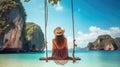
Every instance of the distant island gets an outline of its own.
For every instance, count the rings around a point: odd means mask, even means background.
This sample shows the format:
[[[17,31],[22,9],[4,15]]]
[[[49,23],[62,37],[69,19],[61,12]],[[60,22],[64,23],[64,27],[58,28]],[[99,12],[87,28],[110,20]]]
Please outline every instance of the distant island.
[[[107,33],[106,35],[102,35],[98,36],[98,38],[93,42],[89,42],[87,47],[89,51],[90,50],[120,50],[120,37],[118,37],[114,39],[109,35]]]

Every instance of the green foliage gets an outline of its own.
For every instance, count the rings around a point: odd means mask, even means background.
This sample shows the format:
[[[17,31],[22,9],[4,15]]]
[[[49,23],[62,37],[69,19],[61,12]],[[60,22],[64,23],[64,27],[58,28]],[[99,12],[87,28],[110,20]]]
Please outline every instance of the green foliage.
[[[98,36],[98,39],[111,39],[111,36],[107,34],[106,35],[102,35]]]
[[[29,2],[31,0],[24,0],[24,2]]]
[[[33,23],[27,23],[26,28],[26,32],[28,36],[26,36],[26,40],[28,40],[29,35],[32,36],[33,32],[35,32],[37,28],[37,26]]]
[[[39,49],[44,48],[44,35],[40,27],[41,26],[39,26],[36,24],[32,22],[27,22],[26,25],[26,43],[27,44],[23,45],[23,49],[28,50],[29,51],[32,46],[33,45],[38,45],[37,48]],[[33,43],[33,42],[34,42],[35,43]]]
[[[109,43],[113,44],[114,42],[114,40],[110,37],[112,36],[105,34],[107,35],[102,35],[98,36],[98,37],[95,42],[93,42],[94,47],[99,50],[105,48],[103,47],[107,44],[111,44]],[[99,41],[99,42],[98,43],[98,41]]]
[[[13,25],[11,24],[6,23],[9,18],[9,15],[12,9],[17,8],[20,10],[21,14],[25,21],[26,17],[26,15],[25,10],[22,5],[21,3],[18,3],[13,0],[0,0],[0,35],[3,33],[5,33],[3,32],[11,26]]]
[[[49,0],[47,1],[53,5],[57,4],[60,0]],[[29,2],[31,0],[24,0],[24,2]]]
[[[11,26],[9,25],[11,24],[6,24],[6,22],[9,18],[8,14],[9,14],[11,9],[16,7],[16,6],[19,4],[12,0],[0,0],[0,36],[3,32],[4,31]]]
[[[56,4],[61,0],[48,0],[48,2],[52,4],[52,5]]]
[[[34,23],[32,22],[27,22],[26,25],[26,33],[27,31],[26,40],[28,41],[32,41],[30,40],[34,39],[34,36],[35,37],[35,38],[36,40],[36,38],[40,40],[39,41],[40,43],[38,44],[41,44],[42,48],[44,45],[44,35],[40,27]],[[36,33],[38,34],[36,36],[38,37],[36,37],[34,35]]]

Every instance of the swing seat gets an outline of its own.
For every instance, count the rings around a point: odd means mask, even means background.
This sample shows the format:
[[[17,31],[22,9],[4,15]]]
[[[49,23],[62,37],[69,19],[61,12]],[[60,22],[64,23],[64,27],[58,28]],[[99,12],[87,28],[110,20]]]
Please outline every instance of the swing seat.
[[[63,60],[63,59],[56,59],[52,57],[47,57],[49,58],[44,57],[46,58],[43,57],[38,59],[41,60],[47,60],[45,59],[50,60]],[[73,60],[73,59],[77,60],[81,60],[81,58],[76,58],[68,57],[64,59],[64,60]]]

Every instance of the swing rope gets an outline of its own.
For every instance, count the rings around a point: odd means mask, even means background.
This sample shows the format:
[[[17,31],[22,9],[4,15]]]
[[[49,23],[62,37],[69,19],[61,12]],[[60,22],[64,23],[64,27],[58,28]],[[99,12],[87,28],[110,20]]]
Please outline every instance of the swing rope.
[[[48,15],[48,11],[47,0],[44,0],[44,12],[45,18],[44,16],[45,22],[45,39],[44,43],[46,48],[46,58],[47,59],[43,58],[40,59],[43,60],[45,59],[47,63],[49,61],[47,60],[54,59],[49,57],[48,58],[48,54],[47,41],[47,29]],[[74,56],[75,52],[75,48],[77,45],[75,43],[75,39],[74,26],[74,10],[73,6],[74,8],[73,4],[73,0],[71,0],[71,6],[72,10],[71,8],[72,12],[72,23],[73,37],[73,50],[72,54],[73,58],[70,58],[68,57],[69,60],[73,60],[74,63],[76,60],[80,60],[80,58],[75,58],[75,54]]]
[[[73,62],[77,61],[75,59],[75,54],[74,56],[75,52],[75,48],[77,45],[75,43],[76,40],[75,39],[74,26],[74,11],[73,0],[71,0],[71,5],[72,17],[72,24],[73,36],[73,53],[72,54],[73,58]]]
[[[48,11],[47,0],[44,0],[44,14],[45,18],[44,16],[45,22],[45,39],[44,43],[46,48],[46,62],[48,62],[48,54],[47,41],[47,28],[48,16]]]

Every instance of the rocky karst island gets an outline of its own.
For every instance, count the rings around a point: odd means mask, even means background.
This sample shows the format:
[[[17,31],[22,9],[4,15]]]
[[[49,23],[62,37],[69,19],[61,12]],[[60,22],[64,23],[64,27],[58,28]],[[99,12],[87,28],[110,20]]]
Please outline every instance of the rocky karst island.
[[[98,38],[93,42],[89,42],[87,47],[88,47],[89,50],[119,50],[120,48],[120,37],[114,38],[116,39],[113,38],[109,35],[102,35],[98,36]]]
[[[26,16],[27,16],[24,8],[21,2],[19,1],[21,0],[0,0],[0,52],[4,53],[4,52],[8,53],[6,52],[26,52],[39,51],[43,51],[45,46],[44,45],[44,36],[42,31],[40,27],[40,26],[37,25],[31,22],[29,23],[30,22],[26,22]]]

